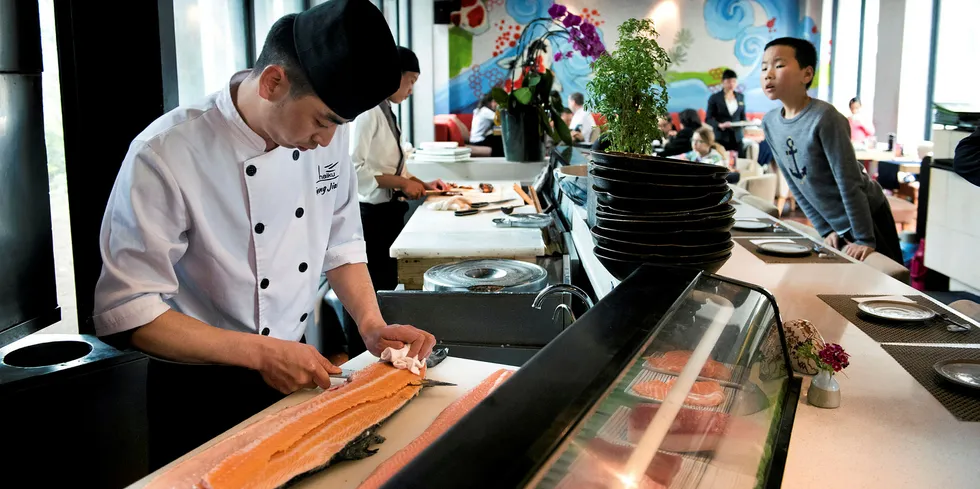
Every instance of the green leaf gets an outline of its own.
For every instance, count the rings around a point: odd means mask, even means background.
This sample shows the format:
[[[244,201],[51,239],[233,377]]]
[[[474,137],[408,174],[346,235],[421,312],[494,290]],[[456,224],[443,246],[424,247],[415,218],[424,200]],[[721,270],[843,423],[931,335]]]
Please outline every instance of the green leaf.
[[[507,106],[509,94],[501,87],[493,87],[491,91],[491,95],[493,98],[500,106],[505,107]]]
[[[532,93],[529,87],[523,87],[514,91],[512,94],[516,100],[522,104],[526,105],[530,103],[532,97]]]
[[[538,107],[539,115],[539,125],[542,130],[550,137],[554,140],[556,139],[554,131],[553,131],[549,122],[551,120],[543,107]]]
[[[532,87],[536,86],[541,80],[543,78],[539,75],[532,75],[534,74],[527,76],[526,85],[528,87]]]
[[[550,96],[551,89],[553,85],[554,79],[553,73],[550,70],[540,75],[540,80],[535,88],[537,93],[541,100],[547,100]]]
[[[554,130],[557,136],[556,140],[560,140],[567,145],[572,145],[572,140],[569,128],[562,118],[561,120],[560,114],[552,113],[552,121],[554,124]]]

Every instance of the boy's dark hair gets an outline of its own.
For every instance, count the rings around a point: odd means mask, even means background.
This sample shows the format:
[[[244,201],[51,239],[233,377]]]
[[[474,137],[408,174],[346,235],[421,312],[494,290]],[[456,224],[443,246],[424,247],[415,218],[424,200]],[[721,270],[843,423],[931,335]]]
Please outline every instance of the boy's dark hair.
[[[573,114],[572,110],[566,107],[562,109],[562,114]]]
[[[773,46],[783,46],[792,47],[795,52],[795,57],[801,69],[810,67],[816,72],[817,57],[817,53],[815,48],[812,43],[803,39],[788,37],[784,37],[773,40],[766,44],[765,48],[766,50]],[[805,85],[808,90],[811,87],[813,79]]]
[[[679,120],[684,128],[690,128],[695,129],[701,126],[702,122],[699,115],[697,111],[693,109],[686,109],[681,111],[679,115]]]
[[[722,76],[722,80],[733,79],[733,78],[737,79],[738,78],[737,74],[734,70],[730,69],[725,69]]]
[[[575,92],[570,95],[571,100],[576,104],[580,106],[584,106],[584,96],[583,94],[579,92]]]
[[[290,96],[294,98],[314,94],[313,88],[299,62],[293,39],[293,25],[296,14],[290,14],[281,18],[273,24],[266,38],[261,52],[258,57],[252,70],[252,75],[257,76],[267,67],[271,65],[277,65],[282,67],[290,83]]]
[[[860,99],[857,97],[853,97],[855,98],[850,99],[848,107],[850,108],[853,104],[857,103],[861,103]]]

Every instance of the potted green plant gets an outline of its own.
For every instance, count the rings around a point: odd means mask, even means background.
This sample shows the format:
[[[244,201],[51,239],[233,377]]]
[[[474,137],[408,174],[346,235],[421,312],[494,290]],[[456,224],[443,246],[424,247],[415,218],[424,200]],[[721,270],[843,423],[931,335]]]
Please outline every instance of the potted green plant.
[[[517,44],[518,55],[510,63],[508,75],[503,87],[494,87],[491,93],[500,108],[502,134],[505,156],[508,161],[539,161],[543,159],[543,138],[545,134],[568,145],[572,144],[569,128],[561,118],[563,104],[560,95],[552,92],[554,73],[543,66],[542,57],[549,56],[557,62],[570,58],[577,52],[581,55],[594,60],[604,54],[605,50],[594,25],[567,11],[566,7],[554,3],[548,10],[549,17],[534,19],[525,26]],[[557,51],[557,42],[560,38],[572,43],[573,51],[563,52]]]
[[[594,76],[587,85],[590,97],[586,105],[590,111],[604,116],[607,121],[602,128],[603,138],[608,138],[609,145],[605,152],[593,152],[593,158],[599,163],[613,163],[617,160],[647,160],[652,149],[652,141],[662,136],[658,126],[659,119],[667,115],[668,94],[664,75],[671,62],[668,53],[657,43],[658,34],[651,19],[629,19],[618,27],[619,37],[616,50],[599,57],[593,65]]]

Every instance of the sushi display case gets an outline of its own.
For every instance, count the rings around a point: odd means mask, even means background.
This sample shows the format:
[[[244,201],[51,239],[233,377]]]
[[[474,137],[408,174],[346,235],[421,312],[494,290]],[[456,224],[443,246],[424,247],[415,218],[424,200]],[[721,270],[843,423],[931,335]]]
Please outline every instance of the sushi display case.
[[[574,488],[779,488],[802,380],[792,375],[777,305],[772,295],[757,286],[687,268],[643,265],[535,356],[513,376],[388,482],[385,488],[460,487],[569,489]]]

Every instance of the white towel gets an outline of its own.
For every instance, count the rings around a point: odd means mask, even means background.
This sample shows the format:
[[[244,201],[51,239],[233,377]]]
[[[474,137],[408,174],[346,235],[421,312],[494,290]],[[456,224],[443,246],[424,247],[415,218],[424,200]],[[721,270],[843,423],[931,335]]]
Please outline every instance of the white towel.
[[[391,363],[395,368],[402,369],[409,369],[413,374],[420,375],[420,369],[424,364],[415,356],[409,358],[407,355],[411,345],[406,345],[402,348],[397,350],[389,347],[384,350],[381,355],[381,360]]]

